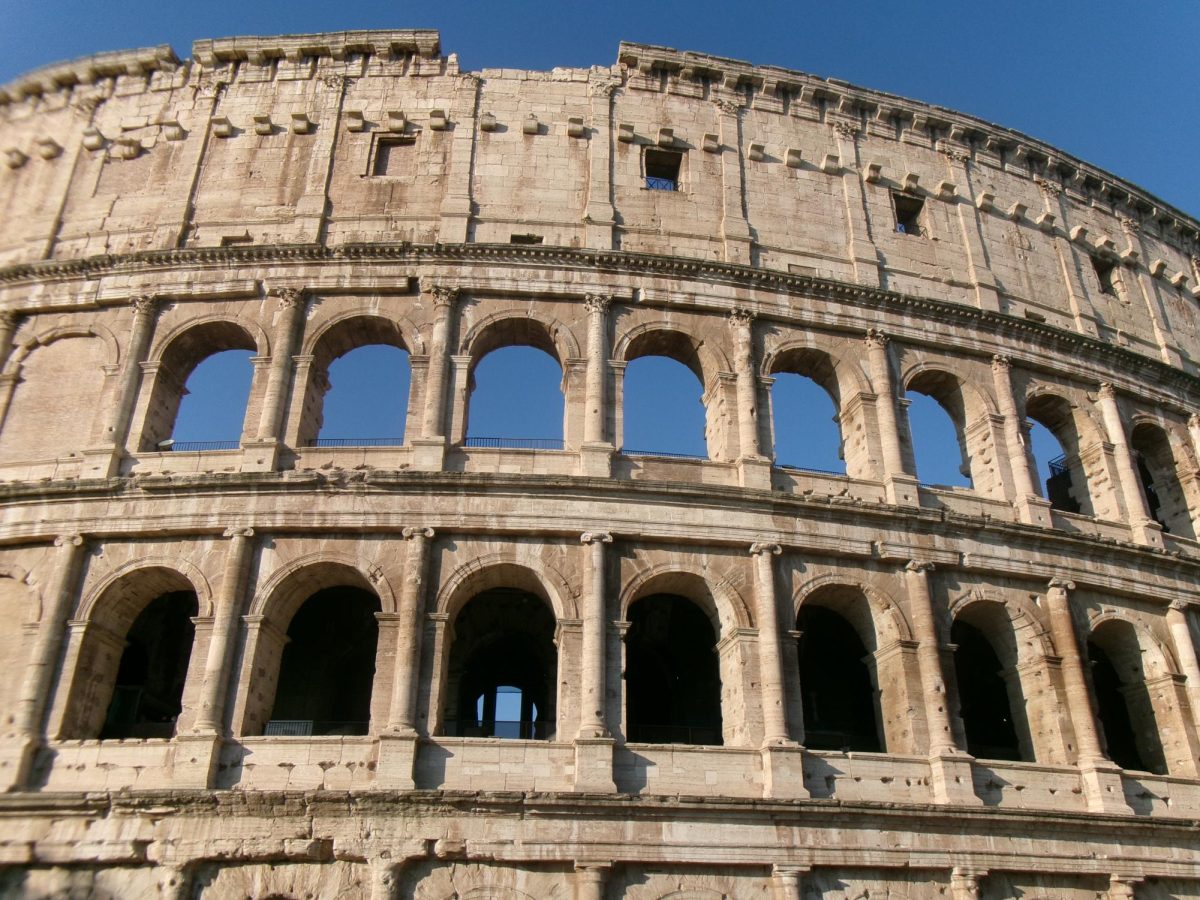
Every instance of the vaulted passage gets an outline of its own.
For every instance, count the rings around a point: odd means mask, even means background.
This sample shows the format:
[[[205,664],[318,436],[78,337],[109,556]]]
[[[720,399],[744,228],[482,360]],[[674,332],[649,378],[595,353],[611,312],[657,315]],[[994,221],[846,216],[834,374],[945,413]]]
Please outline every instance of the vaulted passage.
[[[1096,627],[1088,642],[1088,654],[1097,713],[1102,728],[1106,754],[1122,768],[1166,774],[1167,766],[1157,711],[1146,681],[1145,656],[1133,626],[1126,622],[1109,620]]]
[[[555,618],[547,602],[529,592],[511,588],[494,588],[478,594],[463,607],[453,623],[453,641],[449,660],[444,729],[451,736],[533,739],[551,739],[555,736],[557,675],[558,663],[555,642]]]
[[[655,594],[636,601],[630,608],[626,647],[627,739],[632,742],[718,745],[722,743],[721,686],[714,627],[704,611],[689,599],[677,595]]]
[[[805,745],[812,749],[876,752],[883,751],[878,724],[873,680],[865,660],[867,651],[854,627],[839,614],[823,607],[807,604],[800,609],[796,628],[802,633],[799,642],[799,669],[805,724]]]
[[[1021,760],[1022,756],[1007,686],[1001,674],[1003,667],[992,645],[981,630],[963,620],[955,620],[950,637],[955,647],[954,660],[961,716],[965,730],[968,752],[977,758],[1003,760]]]
[[[135,619],[126,636],[126,642],[117,670],[116,681],[100,735],[101,739],[150,738],[172,738],[182,707],[182,698],[195,630],[191,619],[197,615],[196,595],[188,590],[165,594],[150,602]]]
[[[283,652],[273,711],[265,733],[280,735],[362,735],[368,732],[378,636],[376,613],[381,610],[377,597],[365,590],[347,585],[320,589],[308,599],[292,618],[287,630],[288,642]]]
[[[1108,756],[1123,768],[1146,771],[1147,767],[1141,755],[1131,719],[1129,708],[1122,690],[1121,678],[1107,653],[1095,643],[1088,641],[1088,654],[1097,708]]]

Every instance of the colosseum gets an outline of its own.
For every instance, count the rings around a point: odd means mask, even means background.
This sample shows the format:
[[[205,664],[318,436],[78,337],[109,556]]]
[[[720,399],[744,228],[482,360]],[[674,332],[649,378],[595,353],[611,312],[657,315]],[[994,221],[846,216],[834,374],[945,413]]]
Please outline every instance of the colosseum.
[[[7,897],[752,900],[1200,898],[1200,322],[1200,224],[1139,188],[1047,144],[965,114],[789,70],[625,42],[611,67],[463,72],[432,30],[203,39],[183,62],[167,47],[107,53],[38,70],[0,89],[0,646],[10,673],[0,685],[0,894]],[[517,346],[552,357],[562,426],[542,439],[482,435],[469,424],[480,361]],[[403,434],[331,435],[325,426],[332,368],[347,355],[378,346],[405,361]],[[702,401],[703,456],[638,449],[625,441],[636,366],[653,357],[685,369]],[[789,465],[776,452],[787,380],[814,384],[836,412],[841,471]],[[217,395],[242,423],[238,440],[188,439],[177,429],[199,368],[219,353],[244,361],[249,389]],[[910,403],[945,415],[961,485],[922,481]],[[1060,446],[1046,479],[1031,436],[1040,428]]]

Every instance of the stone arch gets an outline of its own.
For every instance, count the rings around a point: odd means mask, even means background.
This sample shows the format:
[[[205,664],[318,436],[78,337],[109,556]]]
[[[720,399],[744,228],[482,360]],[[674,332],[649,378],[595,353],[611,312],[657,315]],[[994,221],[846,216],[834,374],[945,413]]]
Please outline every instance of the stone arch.
[[[1181,675],[1174,651],[1167,642],[1154,633],[1139,617],[1130,615],[1123,611],[1108,606],[1091,612],[1088,617],[1088,639],[1106,624],[1116,622],[1130,627],[1137,640],[1138,646],[1144,660],[1148,660],[1149,664],[1146,668],[1147,676],[1152,677],[1163,675]]]
[[[245,349],[252,349],[256,356],[269,357],[271,349],[270,339],[266,331],[255,321],[221,313],[213,313],[188,319],[177,324],[156,338],[147,357],[147,364],[161,364],[175,352],[185,359],[203,350],[204,336],[216,333],[233,336],[236,340],[238,331],[245,337],[241,339]],[[189,346],[188,336],[197,329],[203,329],[195,343],[201,344],[198,349]],[[197,357],[192,363],[193,366],[207,355],[211,355],[211,351]]]
[[[577,605],[578,592],[558,569],[539,560],[528,559],[512,552],[496,552],[473,558],[455,569],[441,584],[435,602],[436,611],[453,619],[467,601],[477,594],[494,587],[507,586],[516,587],[541,597],[550,607],[557,620],[574,619],[579,615]]]
[[[622,618],[627,618],[629,608],[636,600],[654,593],[670,593],[687,597],[697,603],[713,623],[719,637],[723,637],[741,628],[752,627],[752,618],[748,604],[729,578],[713,582],[705,575],[679,563],[661,563],[638,572],[625,582],[619,596],[619,611]]]
[[[975,589],[964,593],[951,601],[946,618],[937,621],[943,643],[949,643],[949,627],[963,613],[976,605],[1000,608],[1010,624],[1016,641],[1014,647],[1022,664],[1034,658],[1033,654],[1048,656],[1057,656],[1053,643],[1052,637],[1035,604],[1025,596],[1015,596],[1002,597],[992,591]]]
[[[185,559],[160,555],[142,556],[122,564],[110,572],[88,590],[81,600],[77,612],[77,618],[90,621],[95,618],[97,604],[115,584],[142,570],[159,569],[175,572],[190,584],[190,588],[197,596],[198,616],[213,616],[213,598],[208,579],[196,565]]]
[[[1053,385],[1034,384],[1026,394],[1022,410],[1026,418],[1035,420],[1052,433],[1064,452],[1064,473],[1067,483],[1062,486],[1081,514],[1110,519],[1117,517],[1110,497],[1098,486],[1111,482],[1106,472],[1103,447],[1108,441],[1102,426],[1090,410]],[[1056,505],[1063,506],[1067,498],[1061,498]],[[1042,485],[1043,494],[1048,489]],[[1057,498],[1047,497],[1053,502]]]
[[[760,376],[769,377],[783,371],[794,371],[808,376],[830,392],[839,408],[849,399],[859,393],[869,393],[871,388],[861,367],[848,356],[848,352],[842,348],[819,343],[804,337],[793,337],[782,342],[764,355],[760,367]]]
[[[548,353],[565,369],[568,360],[580,358],[581,352],[579,344],[570,328],[558,319],[535,315],[533,309],[511,309],[498,311],[483,317],[473,324],[460,341],[459,354],[470,356],[472,369],[489,352],[506,346],[523,345],[532,346]]]
[[[706,392],[711,389],[719,373],[733,371],[727,355],[721,348],[703,340],[698,340],[674,322],[666,319],[640,323],[619,334],[614,344],[613,358],[626,363],[645,355],[662,355],[674,359],[687,367],[695,374]]]
[[[1137,470],[1151,515],[1166,531],[1190,539],[1197,537],[1192,511],[1200,507],[1200,497],[1195,480],[1195,461],[1190,448],[1190,439],[1180,434],[1180,430],[1162,416],[1138,411],[1130,419],[1129,445],[1134,453]]]
[[[427,352],[424,339],[418,327],[408,318],[403,316],[395,317],[385,315],[374,305],[358,304],[349,308],[343,309],[323,320],[305,334],[300,355],[315,356],[322,344],[329,340],[331,334],[335,335],[355,320],[365,320],[370,322],[373,328],[377,328],[380,335],[394,334],[396,343],[392,344],[420,356]],[[384,344],[390,341],[377,341]]]
[[[5,375],[15,375],[19,373],[25,359],[36,349],[47,346],[59,340],[76,337],[93,337],[99,340],[104,348],[105,368],[115,368],[120,365],[121,355],[119,344],[111,330],[98,322],[86,325],[66,325],[54,327],[37,332],[15,346],[5,366]]]
[[[893,641],[910,641],[914,640],[911,626],[903,610],[890,595],[876,587],[838,573],[827,573],[815,577],[800,585],[793,593],[794,618],[799,612],[803,604],[815,595],[826,590],[842,589],[861,593],[867,602],[871,619],[869,631],[860,628],[861,622],[853,622],[868,649],[873,651]]]
[[[944,394],[950,402],[958,401],[955,409],[946,408],[953,414],[959,413],[967,423],[982,416],[998,414],[998,406],[991,394],[943,362],[919,359],[904,366],[900,373],[900,382],[906,392],[911,389],[927,393],[945,404],[939,394]],[[953,398],[956,390],[961,399]]]
[[[324,551],[317,551],[296,558],[280,565],[266,578],[250,604],[250,615],[263,617],[286,629],[287,623],[309,596],[324,588],[340,585],[356,587],[375,594],[379,598],[382,613],[395,613],[397,608],[395,595],[381,565],[376,561],[343,553]]]
[[[725,894],[715,890],[700,888],[692,888],[688,889],[682,889],[661,895],[660,900],[725,900]]]

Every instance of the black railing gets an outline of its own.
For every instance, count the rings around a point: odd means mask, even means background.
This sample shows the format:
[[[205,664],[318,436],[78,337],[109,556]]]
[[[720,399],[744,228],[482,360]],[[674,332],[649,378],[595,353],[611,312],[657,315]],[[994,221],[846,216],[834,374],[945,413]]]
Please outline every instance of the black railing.
[[[240,446],[240,440],[228,440],[224,441],[176,441],[161,449],[172,452],[189,452],[223,450],[237,450]]]
[[[628,726],[627,735],[628,741],[632,743],[701,745],[711,746],[722,744],[721,728],[714,726],[668,725],[662,724],[632,724]]]
[[[369,437],[363,438],[353,437],[343,438],[319,437],[309,442],[307,446],[318,448],[356,447],[393,447],[404,446],[404,437]]]
[[[308,720],[272,720],[267,722],[263,732],[265,736],[305,737],[310,736],[360,736],[368,734],[368,721]]]
[[[564,443],[562,439],[470,436],[464,439],[464,447],[471,448],[533,449],[538,450],[564,450]]]
[[[445,735],[455,737],[478,737],[508,739],[541,740],[552,740],[555,735],[555,726],[553,722],[545,721],[511,720],[480,720],[476,719],[462,720],[448,719],[445,723]]]
[[[649,456],[679,459],[702,460],[708,459],[707,455],[691,453],[666,451],[651,449],[638,449],[622,448],[621,452],[627,456]]]

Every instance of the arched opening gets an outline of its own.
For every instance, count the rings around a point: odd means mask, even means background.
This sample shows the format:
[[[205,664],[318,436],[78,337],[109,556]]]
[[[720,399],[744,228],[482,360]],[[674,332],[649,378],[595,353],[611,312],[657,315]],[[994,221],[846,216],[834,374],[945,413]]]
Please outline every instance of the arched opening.
[[[1083,444],[1076,419],[1077,413],[1066,399],[1049,394],[1040,394],[1028,399],[1026,405],[1032,454],[1043,496],[1051,502],[1052,508],[1071,513],[1095,515],[1083,458]]]
[[[843,444],[838,412],[834,399],[824,387],[811,377],[790,372],[782,372],[775,375],[771,391],[771,406],[773,419],[775,462],[779,466],[844,475],[847,468],[843,453]]]
[[[953,487],[973,487],[972,472],[964,430],[966,418],[962,395],[957,379],[945,372],[927,371],[918,374],[907,386],[908,420],[915,471],[920,483]]]
[[[954,664],[960,717],[963,725],[968,753],[978,758],[1001,760],[1020,760],[1028,758],[1022,751],[1009,686],[1003,674],[1005,668],[984,631],[960,617],[952,624],[951,641],[954,646]]]
[[[534,346],[505,346],[490,351],[475,363],[471,373],[466,442],[467,447],[507,447],[556,450],[563,448],[564,414],[563,372],[553,351]]]
[[[880,752],[884,749],[877,697],[868,652],[855,627],[836,611],[809,601],[802,605],[797,619],[799,670],[805,727],[805,745],[812,749],[848,751]]]
[[[646,743],[722,745],[721,688],[720,667],[716,649],[716,632],[711,621],[700,607],[686,597],[670,594],[654,594],[635,601],[628,611],[630,626],[625,638],[626,665],[625,674],[627,737],[629,741]]]
[[[1089,637],[1087,646],[1094,700],[1107,756],[1121,768],[1167,774],[1166,759],[1155,709],[1147,686],[1142,651],[1134,625],[1127,622],[1109,620],[1100,624]]]
[[[381,609],[378,597],[363,588],[340,585],[321,589],[312,594],[292,617],[287,629],[287,643],[283,650],[272,712],[264,734],[279,736],[335,735],[365,735],[369,730],[378,635],[377,614]]]
[[[118,664],[114,686],[99,735],[101,739],[153,738],[172,738],[182,707],[183,693],[194,636],[193,619],[198,613],[196,595],[190,591],[177,591],[160,596],[149,603],[134,620],[125,637],[125,645]]]
[[[528,591],[509,587],[497,587],[482,591],[465,604],[454,619],[449,658],[443,728],[449,736],[553,740],[556,730],[557,649],[555,641],[556,621],[548,602]]]
[[[142,439],[143,451],[236,449],[244,432],[249,397],[254,371],[251,359],[258,349],[247,331],[232,322],[213,322],[191,328],[173,340],[163,353],[158,366]]]
[[[18,377],[0,432],[0,460],[11,461],[59,457],[85,448],[94,435],[93,418],[100,408],[101,393],[105,380],[104,366],[107,362],[104,344],[98,338],[81,336],[62,339],[38,346],[23,359],[17,371]]]
[[[409,353],[399,329],[394,322],[377,316],[361,315],[339,321],[322,334],[313,351],[313,360],[306,388],[298,439],[300,446],[398,446],[404,443],[409,407],[411,372]]]
[[[1191,539],[1196,537],[1186,495],[1179,479],[1180,468],[1168,433],[1158,426],[1143,422],[1133,428],[1130,439],[1140,481],[1151,517],[1161,525],[1164,531]]]
[[[624,353],[626,365],[622,381],[621,402],[622,413],[621,434],[622,452],[632,454],[708,458],[716,448],[709,446],[708,436],[711,430],[710,413],[705,404],[705,380],[697,346],[684,333],[666,330],[654,330],[640,334],[630,342]]]

